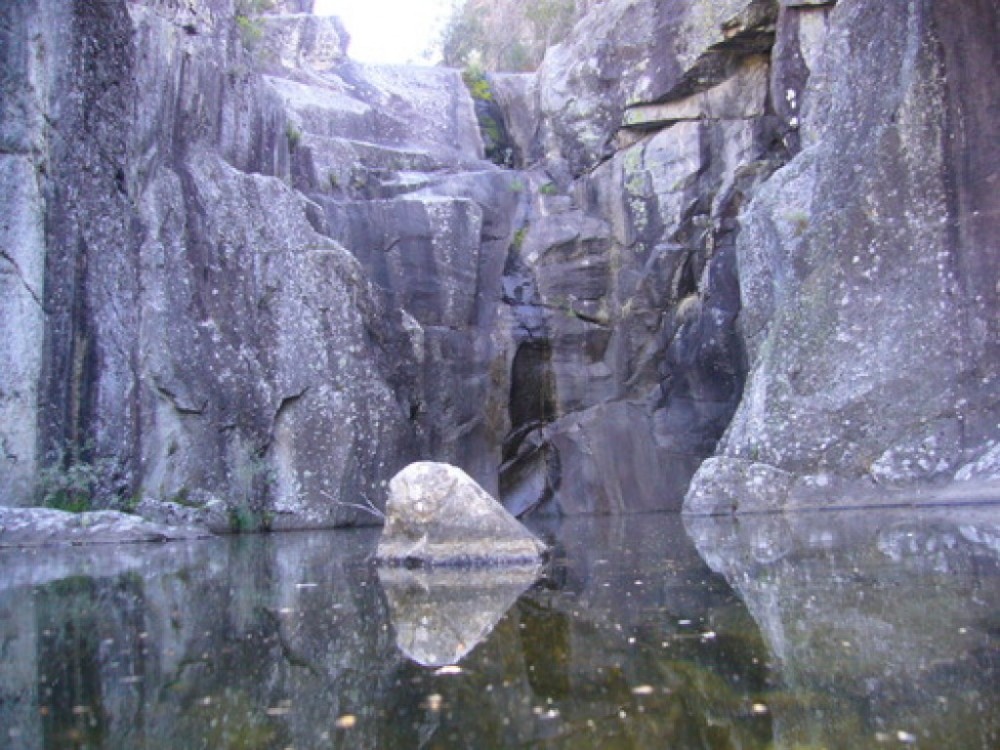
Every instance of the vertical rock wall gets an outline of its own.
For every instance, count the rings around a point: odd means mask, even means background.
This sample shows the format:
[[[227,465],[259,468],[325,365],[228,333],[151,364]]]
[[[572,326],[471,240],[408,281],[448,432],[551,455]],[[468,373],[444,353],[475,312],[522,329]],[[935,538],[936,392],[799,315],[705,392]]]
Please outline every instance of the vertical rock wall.
[[[686,507],[695,513],[767,509],[881,499],[890,490],[934,486],[956,479],[996,479],[1000,415],[1000,383],[998,379],[997,192],[988,186],[997,178],[996,81],[984,71],[997,61],[998,15],[989,3],[920,2],[876,5],[842,0],[830,11],[790,2],[782,13],[783,61],[771,88],[776,100],[783,100],[787,124],[800,126],[802,152],[760,189],[746,211],[737,245],[743,305],[740,321],[752,364],[746,392],[719,454],[700,469]],[[825,36],[811,29],[826,25]]]
[[[124,505],[140,497],[199,506],[221,499],[235,529],[325,526],[371,519],[389,477],[415,457],[434,457],[459,462],[495,489],[506,392],[502,348],[493,335],[511,215],[520,199],[499,169],[484,160],[471,100],[455,71],[367,67],[346,60],[347,35],[339,21],[304,14],[300,3],[258,15],[252,3],[211,0],[187,3],[103,1],[73,4],[69,13],[42,2],[5,6],[3,57],[12,72],[4,81],[3,160],[6,211],[3,269],[5,326],[2,444],[6,503],[27,504],[44,498],[50,476],[68,482],[81,475],[100,503]]]
[[[606,2],[581,21],[565,44],[550,51],[533,87],[497,80],[516,137],[531,139],[518,150],[540,156],[528,186],[535,199],[509,258],[505,295],[516,321],[515,340],[531,358],[533,376],[512,395],[512,408],[537,393],[544,402],[530,418],[513,419],[513,430],[505,444],[501,482],[508,504],[519,511],[538,506],[562,513],[606,513],[679,509],[692,474],[715,447],[740,399],[746,366],[743,344],[734,324],[740,307],[735,250],[739,211],[753,191],[788,155],[769,98],[768,85],[777,6],[770,3],[679,3]],[[535,104],[535,127],[524,124],[525,100]]]
[[[720,513],[814,503],[848,492],[997,476],[996,82],[997,17],[989,3],[735,0],[609,0],[595,5],[535,75],[491,76],[488,97],[473,100],[456,71],[360,65],[346,57],[347,33],[338,21],[311,16],[311,2],[280,3],[261,16],[250,3],[227,0],[55,3],[27,0],[0,10],[2,57],[0,320],[0,474],[9,504],[30,504],[46,487],[37,478],[82,467],[109,504],[144,497],[196,505],[221,499],[235,528],[320,526],[358,522],[384,500],[384,481],[416,457],[456,462],[518,512],[585,513],[680,509]]]

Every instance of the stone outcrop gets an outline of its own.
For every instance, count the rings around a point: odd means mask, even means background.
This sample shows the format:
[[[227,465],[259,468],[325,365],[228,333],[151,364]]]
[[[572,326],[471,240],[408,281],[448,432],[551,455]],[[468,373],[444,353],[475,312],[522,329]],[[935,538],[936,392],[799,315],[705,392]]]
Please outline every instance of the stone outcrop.
[[[750,372],[743,399],[716,457],[700,468],[686,508],[695,513],[811,506],[867,498],[874,502],[889,490],[946,482],[974,471],[963,469],[996,448],[1000,408],[997,270],[995,252],[997,193],[988,187],[999,154],[994,129],[996,81],[984,65],[999,41],[994,13],[986,3],[919,3],[879,5],[842,1],[832,9],[788,6],[782,10],[783,64],[777,68],[771,95],[784,103],[787,125],[798,128],[803,151],[759,189],[743,215],[737,246],[741,292],[740,328],[748,349]],[[769,500],[746,492],[745,474],[768,475]],[[825,23],[825,42],[816,38]]]
[[[419,566],[537,566],[546,551],[545,545],[523,526],[460,468],[437,462],[417,462],[403,469],[390,482],[384,529],[379,543],[377,555],[379,561],[390,565]]]
[[[22,508],[0,507],[0,548],[11,547],[35,547],[55,545],[67,545],[122,544],[144,542],[160,542],[212,536],[207,529],[197,530],[187,525],[173,526],[152,523],[136,516],[114,511],[75,513],[43,508]]]

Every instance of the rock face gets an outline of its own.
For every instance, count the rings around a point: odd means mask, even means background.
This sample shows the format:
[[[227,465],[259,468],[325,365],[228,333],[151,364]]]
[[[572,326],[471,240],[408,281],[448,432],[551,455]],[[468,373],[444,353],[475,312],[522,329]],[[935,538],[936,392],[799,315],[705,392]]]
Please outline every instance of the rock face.
[[[735,252],[739,210],[753,191],[786,156],[767,105],[770,46],[777,10],[766,3],[608,3],[600,4],[545,61],[534,87],[500,81],[500,93],[513,115],[510,133],[537,133],[535,146],[521,146],[522,153],[541,153],[546,173],[534,173],[527,185],[535,196],[508,260],[504,293],[515,320],[510,433],[504,443],[501,490],[506,505],[519,513],[535,508],[558,513],[610,513],[680,508],[692,474],[715,447],[739,401],[745,374],[745,352],[735,324],[740,305]],[[533,130],[522,122],[534,103],[538,123]]]
[[[432,462],[416,462],[403,470],[390,481],[385,527],[379,543],[377,555],[380,562],[392,564],[438,566],[469,565],[533,565],[538,563],[545,551],[545,546],[463,471],[450,465]]]
[[[221,498],[241,527],[290,528],[339,525],[369,518],[342,501],[383,504],[385,481],[419,455],[458,460],[495,488],[501,432],[500,397],[489,369],[497,355],[491,339],[514,194],[506,185],[514,179],[485,161],[471,101],[456,71],[357,66],[345,59],[347,36],[339,21],[304,15],[312,3],[286,3],[259,17],[227,0],[201,0],[182,7],[157,1],[56,4],[43,0],[3,7],[4,106],[0,177],[4,182],[3,328],[4,336],[0,470],[7,504],[25,505],[37,497],[36,472],[56,454],[101,470],[99,497]]]
[[[798,124],[803,151],[760,188],[744,214],[737,249],[742,297],[740,324],[752,366],[743,399],[716,457],[701,467],[686,505],[692,513],[785,508],[843,501],[844,494],[876,496],[889,488],[918,486],[978,474],[964,468],[997,447],[1000,397],[996,239],[1000,196],[990,186],[1000,154],[995,137],[996,82],[985,61],[995,57],[999,34],[990,3],[871,4],[842,1],[831,11],[807,7],[783,9],[784,63],[771,88],[790,108],[787,123]],[[746,473],[766,474],[771,497],[759,501],[744,491]],[[825,41],[816,49],[814,26],[826,24]],[[790,46],[805,49],[793,67]],[[809,82],[801,87],[803,65]],[[886,39],[885,28],[899,29]]]
[[[348,33],[337,20],[312,16],[309,0],[282,1],[260,16],[243,0],[26,1],[0,7],[0,202],[0,481],[9,505],[27,505],[40,497],[39,468],[91,467],[107,505],[140,495],[158,502],[217,497],[241,528],[323,527],[369,521],[359,507],[383,505],[387,480],[414,459],[446,461],[462,468],[515,513],[611,513],[681,508],[706,513],[813,505],[841,494],[964,480],[997,481],[1000,442],[997,262],[996,19],[990,0],[885,3],[755,0],[607,0],[595,4],[534,75],[492,76],[472,98],[455,70],[359,65],[347,57]],[[747,480],[767,484],[766,501],[743,497]]]

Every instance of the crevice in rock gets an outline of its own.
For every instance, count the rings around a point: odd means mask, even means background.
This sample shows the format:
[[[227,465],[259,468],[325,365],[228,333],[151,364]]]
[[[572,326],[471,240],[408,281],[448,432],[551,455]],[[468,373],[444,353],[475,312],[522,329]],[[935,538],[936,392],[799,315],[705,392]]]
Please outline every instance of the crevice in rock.
[[[0,249],[0,258],[7,262],[12,268],[14,273],[17,277],[28,294],[38,307],[44,312],[44,304],[39,294],[30,284],[26,278],[16,259],[11,256],[5,249]]]

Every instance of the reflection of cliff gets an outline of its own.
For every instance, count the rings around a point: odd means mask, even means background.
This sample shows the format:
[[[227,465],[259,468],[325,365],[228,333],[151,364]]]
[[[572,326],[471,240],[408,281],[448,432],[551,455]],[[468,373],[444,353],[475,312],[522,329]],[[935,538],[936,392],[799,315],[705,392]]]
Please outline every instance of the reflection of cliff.
[[[738,522],[687,518],[688,529],[703,557],[743,598],[775,656],[785,697],[772,701],[777,748],[809,742],[829,748],[871,746],[877,737],[915,736],[922,746],[938,748],[994,748],[1000,738],[1000,699],[995,688],[1000,682],[1000,520],[992,509],[939,512],[883,512],[861,516],[815,515],[748,517]]]
[[[674,518],[626,523],[585,520],[562,527],[554,567],[519,599],[489,612],[492,630],[451,671],[422,666],[401,654],[396,645],[407,626],[368,560],[376,541],[371,533],[246,537],[155,549],[124,564],[115,564],[115,550],[54,550],[43,561],[0,556],[0,563],[15,585],[0,584],[0,732],[15,731],[25,749],[51,746],[50,738],[73,736],[112,748],[295,748],[496,747],[764,747],[770,736],[770,716],[754,714],[751,707],[768,684],[767,652],[750,617],[724,582],[703,566]],[[89,567],[86,577],[66,578],[74,563]],[[467,578],[464,600],[475,602],[474,580]]]
[[[675,519],[573,519],[559,529],[555,563],[542,580],[522,596],[484,641],[461,662],[462,674],[441,677],[408,661],[398,666],[384,699],[388,715],[406,717],[383,728],[379,747],[408,747],[707,748],[726,747],[763,748],[770,739],[770,717],[752,713],[755,696],[767,688],[767,656],[754,624],[727,586],[701,563]]]
[[[374,705],[380,688],[378,670],[395,659],[395,647],[382,624],[387,619],[374,574],[362,561],[373,541],[370,536],[341,538],[342,548],[331,557],[328,538],[306,537],[287,539],[280,549],[268,541],[237,539],[162,549],[124,571],[114,565],[115,550],[85,551],[85,562],[104,554],[108,576],[95,565],[93,575],[11,587],[0,592],[0,633],[0,729],[5,737],[13,730],[20,739],[18,747],[76,747],[93,740],[99,748],[254,748],[319,746],[319,734],[336,732],[332,722],[342,713],[357,713],[364,722],[363,707]],[[55,550],[46,555],[60,572],[81,559],[80,550]],[[5,558],[2,565],[17,577],[22,567],[46,568],[46,561]],[[351,747],[375,747],[360,741]]]

